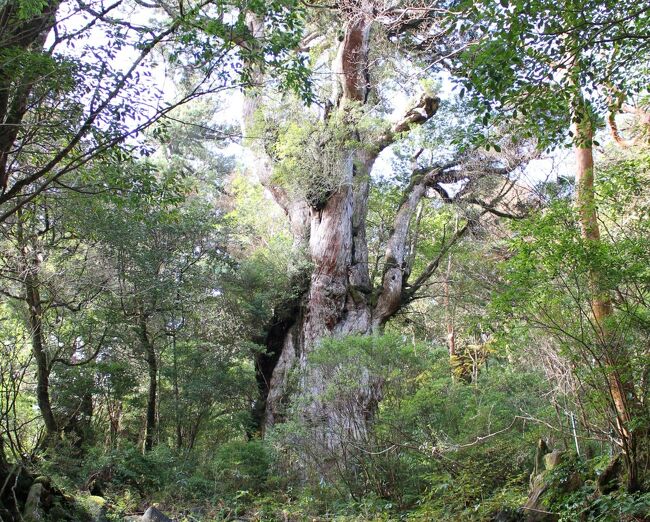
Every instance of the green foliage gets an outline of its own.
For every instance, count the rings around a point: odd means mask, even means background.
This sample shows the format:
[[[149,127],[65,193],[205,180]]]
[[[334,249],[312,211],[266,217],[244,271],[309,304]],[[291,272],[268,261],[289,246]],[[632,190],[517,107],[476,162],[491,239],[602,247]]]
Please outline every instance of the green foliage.
[[[309,358],[307,370],[330,376],[324,394],[326,403],[342,412],[351,407],[365,386],[381,386],[381,401],[366,434],[346,442],[346,452],[327,454],[306,453],[320,462],[338,462],[333,468],[320,468],[320,482],[314,493],[327,498],[328,487],[338,492],[338,499],[346,492],[354,502],[363,503],[374,498],[390,512],[417,508],[423,517],[430,516],[435,519],[487,520],[503,507],[518,508],[526,496],[534,446],[538,438],[544,434],[544,426],[522,422],[520,415],[525,412],[538,419],[550,421],[554,413],[543,395],[549,392],[548,385],[539,375],[495,361],[481,371],[479,381],[472,386],[453,380],[447,352],[421,343],[413,344],[400,335],[370,336],[326,340]],[[312,447],[310,442],[319,436],[296,417],[292,421],[276,428],[270,439],[283,470],[292,463],[310,469],[307,462],[296,460],[302,446]]]
[[[319,69],[334,51],[336,30],[356,16],[355,6],[311,12],[298,0],[230,2],[170,6],[135,30],[119,9],[93,20],[93,10],[81,9],[88,22],[78,33],[55,12],[54,49],[45,51],[39,36],[21,48],[13,45],[17,22],[36,22],[49,4],[40,0],[17,0],[3,6],[3,33],[0,37],[1,120],[19,133],[2,144],[10,175],[1,193],[0,318],[0,484],[13,462],[36,468],[70,490],[101,492],[115,520],[158,501],[179,519],[254,520],[493,520],[516,512],[527,497],[535,447],[541,437],[557,448],[579,447],[594,460],[571,459],[546,474],[546,507],[565,520],[621,521],[647,515],[648,494],[597,494],[594,480],[608,463],[612,429],[605,365],[590,308],[595,291],[611,293],[616,311],[607,325],[629,364],[620,366],[642,405],[648,403],[650,250],[649,154],[646,150],[601,159],[597,188],[603,240],[584,241],[564,182],[540,187],[550,204],[508,230],[494,218],[481,227],[475,203],[459,210],[424,195],[414,214],[405,247],[404,296],[433,259],[448,263],[444,280],[435,277],[418,289],[418,299],[386,326],[390,334],[327,338],[297,362],[287,378],[287,389],[312,388],[286,406],[287,421],[268,429],[262,442],[251,432],[251,407],[270,383],[255,372],[262,348],[269,326],[311,319],[305,303],[312,267],[283,214],[262,187],[240,176],[224,182],[234,166],[221,147],[237,130],[219,123],[217,93],[237,82],[251,96],[267,97],[260,80],[267,78],[283,95],[258,112],[258,128],[246,129],[252,147],[261,145],[274,163],[271,183],[319,210],[337,190],[369,181],[369,205],[366,231],[372,287],[378,289],[394,217],[415,182],[412,165],[439,165],[462,158],[449,179],[468,173],[462,189],[478,199],[501,190],[494,178],[474,173],[473,167],[510,165],[503,132],[513,132],[514,150],[530,137],[543,147],[564,141],[572,103],[584,93],[596,124],[610,107],[605,85],[636,95],[646,89],[647,9],[632,2],[523,0],[460,2],[413,19],[410,6],[388,32],[373,30],[369,101],[334,108],[322,119],[302,103],[331,97],[328,86],[313,94],[303,39],[306,19],[317,29],[311,64]],[[396,65],[435,67],[444,57],[460,88],[456,102],[443,102],[436,117],[395,146],[392,172],[380,180],[350,159],[390,140],[388,98],[412,82],[394,75]],[[36,280],[50,400],[61,430],[46,441],[36,399],[37,368],[33,356],[35,306],[28,306],[27,274]],[[203,100],[171,110],[147,78],[151,70],[137,66],[128,74],[119,57],[141,53],[145,64],[152,48],[171,68],[180,101],[210,92]],[[472,379],[457,379],[444,342],[449,324],[455,327],[458,353],[472,368]],[[456,154],[478,143],[494,149],[494,155],[471,155],[475,166]],[[451,232],[472,224],[453,252],[440,256]],[[152,404],[156,424],[148,433],[154,449],[144,452],[145,410]],[[327,426],[306,411],[316,400],[332,415]],[[428,77],[420,82],[426,92],[447,96],[447,88]],[[647,412],[637,415],[626,427],[646,436]],[[346,426],[347,413],[361,410],[367,425]],[[591,273],[604,274],[599,289],[590,284]],[[569,492],[565,487],[578,473],[582,484]],[[85,495],[80,504],[94,510],[98,502]],[[639,458],[646,458],[647,441],[640,435]],[[86,518],[55,511],[50,519]],[[105,33],[96,45],[87,30]],[[418,57],[396,52],[413,45]],[[250,30],[256,18],[265,36]],[[392,16],[392,8],[378,15],[385,22]],[[13,123],[7,110],[21,113]]]
[[[262,492],[266,489],[266,482],[269,474],[270,458],[268,450],[263,442],[255,440],[245,442],[236,440],[226,443],[218,448],[212,461],[214,477],[217,489],[223,495],[233,495],[243,491],[254,494]]]
[[[18,16],[18,19],[23,21],[28,20],[41,14],[43,10],[48,4],[47,0],[20,0],[17,2],[18,8],[17,12]]]
[[[551,470],[546,472],[544,477],[545,491],[542,497],[544,508],[558,515],[559,522],[569,522],[575,520],[582,520],[592,522],[613,522],[637,520],[646,516],[650,505],[650,494],[641,492],[631,493],[620,490],[616,490],[608,494],[600,494],[596,488],[596,478],[602,471],[603,461],[606,465],[612,457],[604,456],[588,460],[582,460],[572,453],[557,466]]]
[[[606,365],[590,363],[594,357],[602,363],[606,347],[602,346],[600,330],[592,324],[590,303],[598,292],[619,296],[615,303],[614,312],[607,325],[613,337],[624,348],[631,368],[647,365],[647,357],[642,347],[648,331],[646,298],[649,278],[648,268],[650,261],[646,219],[640,216],[646,212],[647,201],[639,186],[647,177],[647,160],[644,154],[633,161],[614,162],[605,166],[597,187],[603,227],[607,232],[598,242],[582,239],[576,211],[566,199],[556,199],[543,211],[513,226],[514,234],[509,246],[512,256],[503,266],[502,276],[504,284],[493,300],[492,307],[513,326],[534,325],[555,338],[562,355],[574,364],[577,377],[595,386],[601,393],[591,393],[588,400],[600,405],[602,411],[607,410],[605,404],[609,399],[605,382]],[[592,273],[599,273],[599,289],[594,289],[589,279]],[[639,382],[639,376],[628,375],[632,380]]]
[[[225,220],[229,228],[231,253],[235,261],[235,269],[226,275],[225,280],[227,293],[237,309],[242,324],[246,325],[254,338],[263,330],[274,315],[280,316],[289,312],[293,301],[302,294],[311,271],[311,266],[302,250],[296,247],[293,243],[285,216],[281,214],[280,209],[271,204],[262,186],[239,176],[233,179],[231,187],[234,198],[234,209],[226,215]]]
[[[591,522],[618,522],[624,520],[637,520],[647,515],[650,510],[650,495],[641,493],[631,494],[619,491],[609,495],[598,496],[590,502],[585,499],[565,498],[559,506],[560,522],[569,522],[579,517],[583,520]]]
[[[265,149],[275,159],[273,175],[273,182],[286,190],[292,198],[304,199],[315,208],[322,208],[330,196],[342,187],[352,183],[352,168],[361,169],[362,165],[351,165],[354,152],[377,142],[382,134],[388,132],[388,127],[383,121],[371,116],[365,108],[357,104],[349,104],[342,110],[334,110],[325,121],[308,116],[296,115],[295,105],[290,102],[272,114],[258,114],[256,128],[249,132],[253,135],[265,134]],[[371,174],[362,172],[363,177]]]
[[[295,198],[305,198],[312,207],[321,208],[330,196],[348,181],[345,174],[350,149],[354,147],[352,134],[349,127],[332,119],[325,122],[313,121],[290,122],[281,127],[272,152],[277,160],[273,175],[274,182],[285,188]]]
[[[475,107],[484,127],[506,120],[523,138],[535,136],[542,147],[555,145],[571,137],[568,127],[571,107],[581,91],[586,93],[594,109],[595,122],[599,120],[598,115],[606,114],[611,103],[611,89],[630,95],[645,92],[646,86],[641,78],[647,70],[645,62],[648,53],[636,38],[646,39],[650,28],[645,16],[629,18],[628,14],[636,11],[637,5],[631,1],[612,2],[608,1],[575,0],[564,6],[548,0],[494,2],[487,0],[483,2],[465,2],[462,21],[456,20],[464,37],[476,42],[465,49],[459,58],[464,67],[461,95],[467,90],[472,93],[471,103]],[[599,36],[605,26],[610,37],[604,39]],[[483,136],[480,142],[489,144],[489,137]]]

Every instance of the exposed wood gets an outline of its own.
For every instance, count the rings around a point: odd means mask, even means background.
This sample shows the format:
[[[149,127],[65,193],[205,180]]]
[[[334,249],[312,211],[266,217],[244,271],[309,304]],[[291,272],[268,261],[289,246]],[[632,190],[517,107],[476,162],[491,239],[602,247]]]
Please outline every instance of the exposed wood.
[[[441,171],[440,169],[433,169],[425,173],[418,170],[414,171],[411,177],[411,181],[401,204],[397,212],[384,256],[384,271],[382,277],[382,284],[373,316],[373,327],[377,332],[391,316],[392,317],[402,304],[402,298],[407,237],[410,224],[416,208],[428,187],[432,185]]]

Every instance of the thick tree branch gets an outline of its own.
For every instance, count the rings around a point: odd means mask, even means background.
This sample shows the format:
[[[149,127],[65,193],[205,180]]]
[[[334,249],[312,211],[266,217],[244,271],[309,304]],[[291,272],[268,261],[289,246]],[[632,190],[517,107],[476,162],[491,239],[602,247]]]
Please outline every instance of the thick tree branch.
[[[413,217],[419,203],[429,189],[433,190],[439,194],[445,203],[462,203],[479,206],[481,210],[478,218],[473,218],[474,222],[487,213],[510,219],[522,219],[525,215],[510,212],[497,207],[514,185],[507,177],[505,183],[488,202],[476,196],[468,196],[475,182],[487,176],[506,177],[521,165],[521,161],[495,162],[494,158],[472,157],[455,159],[446,165],[425,169],[415,169],[397,212],[387,244],[381,286],[373,315],[373,328],[378,329],[400,309],[414,299],[417,291],[426,283],[439,267],[440,263],[451,247],[459,241],[471,227],[473,222],[469,221],[455,232],[448,241],[443,235],[441,250],[411,285],[407,285],[407,279],[410,272],[406,258],[406,246]],[[465,182],[463,186],[451,193],[446,185]]]
[[[373,315],[373,323],[375,328],[380,327],[394,314],[401,305],[401,297],[405,274],[405,265],[406,245],[410,223],[420,201],[425,194],[428,187],[432,186],[439,182],[438,178],[449,165],[444,167],[436,167],[426,170],[418,169],[413,172],[410,183],[406,190],[394,220],[392,229],[386,246],[384,268],[382,278],[382,286]]]
[[[423,93],[415,105],[409,109],[399,121],[393,125],[391,129],[378,140],[374,147],[378,153],[393,143],[404,133],[410,130],[412,127],[424,124],[436,114],[440,105],[440,98]]]

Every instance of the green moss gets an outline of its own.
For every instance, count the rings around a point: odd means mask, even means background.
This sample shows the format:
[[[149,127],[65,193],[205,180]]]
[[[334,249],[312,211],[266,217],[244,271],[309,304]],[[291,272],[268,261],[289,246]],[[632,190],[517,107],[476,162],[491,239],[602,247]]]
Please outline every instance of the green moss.
[[[85,513],[85,520],[96,522],[105,522],[106,520],[107,501],[102,497],[91,495],[77,497],[77,503],[80,508],[81,515]]]
[[[343,109],[334,111],[326,121],[312,119],[290,120],[275,126],[278,130],[268,153],[276,159],[273,175],[273,182],[287,190],[291,196],[305,199],[315,208],[321,208],[332,195],[344,185],[355,182],[359,179],[366,179],[367,173],[360,172],[361,165],[355,161],[355,152],[373,149],[379,135],[385,130],[379,120],[368,117],[365,109],[358,104],[349,104]],[[353,180],[351,169],[351,164],[356,170]]]

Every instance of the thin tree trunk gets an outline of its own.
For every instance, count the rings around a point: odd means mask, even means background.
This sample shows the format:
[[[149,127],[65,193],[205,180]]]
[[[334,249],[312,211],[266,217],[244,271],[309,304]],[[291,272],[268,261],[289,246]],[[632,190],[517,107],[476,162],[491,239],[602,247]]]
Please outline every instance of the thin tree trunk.
[[[37,380],[36,391],[37,401],[46,429],[46,443],[52,442],[60,430],[52,408],[49,392],[49,383],[50,369],[44,337],[43,324],[43,311],[38,278],[38,260],[34,258],[24,232],[21,212],[18,216],[17,234],[21,256],[23,281],[25,293],[25,298],[28,308],[28,317],[32,346],[32,350],[37,367]]]
[[[606,377],[616,419],[616,425],[623,449],[628,470],[628,490],[638,490],[638,480],[636,450],[636,436],[630,425],[632,417],[630,400],[634,400],[635,393],[626,352],[623,347],[613,337],[609,322],[613,316],[612,301],[605,280],[606,275],[595,269],[590,271],[589,276],[591,295],[591,305],[598,341],[602,348],[602,362],[605,366]],[[580,96],[576,103],[573,126],[575,143],[576,175],[576,206],[578,213],[582,237],[589,242],[600,243],[600,234],[594,186],[593,127],[585,102]]]
[[[445,316],[447,336],[447,341],[450,360],[453,365],[456,355],[456,347],[455,326],[454,315],[451,304],[450,293],[450,283],[452,260],[450,253],[448,260],[444,283],[444,296]]]
[[[155,349],[149,337],[147,327],[147,320],[144,313],[139,313],[139,332],[141,344],[148,367],[148,372],[149,380],[145,432],[144,450],[149,451],[153,449],[156,426],[157,381],[158,375],[158,364]]]
[[[54,436],[58,431],[58,426],[52,408],[49,393],[49,380],[50,372],[47,354],[44,342],[42,319],[43,319],[43,312],[38,287],[34,280],[31,276],[27,276],[25,280],[25,288],[27,296],[27,302],[29,309],[29,318],[32,340],[32,347],[35,360],[37,364],[37,387],[36,392],[38,405],[43,417],[47,432],[49,437]]]
[[[200,427],[204,419],[210,411],[209,409],[205,409],[199,413],[196,420],[190,429],[189,436],[189,440],[187,448],[189,450],[193,449],[200,430]]]
[[[176,429],[176,449],[181,449],[183,442],[180,414],[180,397],[178,377],[178,359],[177,355],[176,332],[175,323],[172,335],[173,366],[174,405],[174,410]]]

